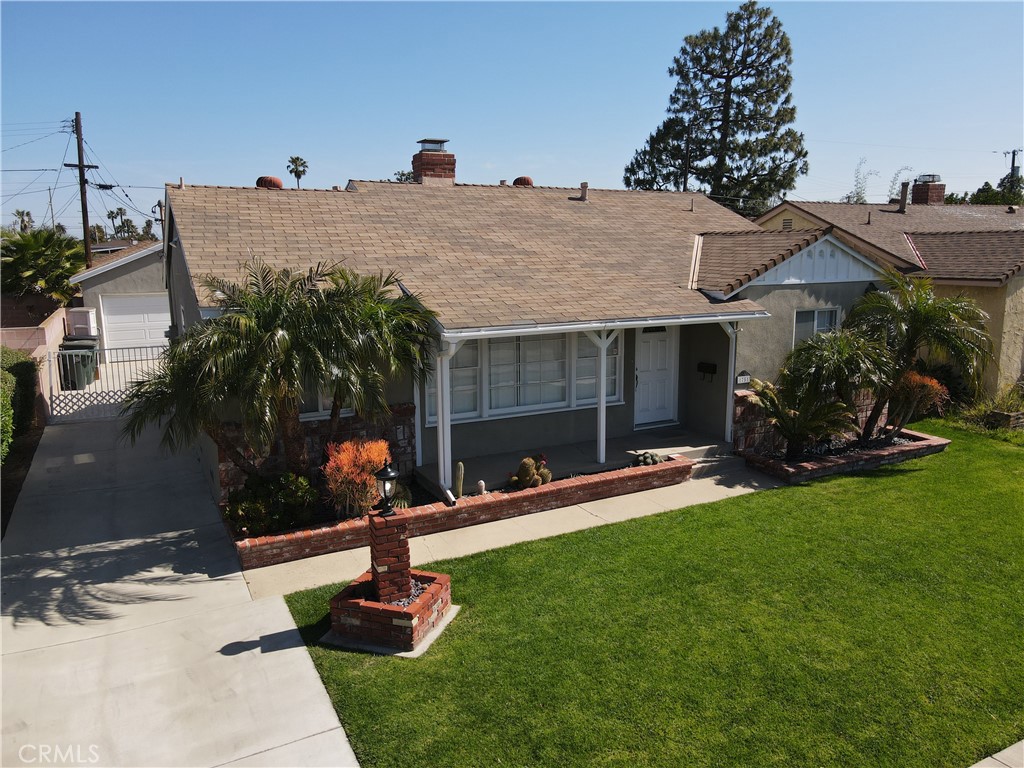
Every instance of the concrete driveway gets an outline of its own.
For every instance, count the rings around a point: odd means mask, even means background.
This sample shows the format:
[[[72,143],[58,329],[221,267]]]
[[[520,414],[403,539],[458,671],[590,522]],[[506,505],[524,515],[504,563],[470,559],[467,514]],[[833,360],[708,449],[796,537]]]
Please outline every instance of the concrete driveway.
[[[356,766],[356,760],[282,598],[252,600],[196,459],[190,454],[175,456],[161,452],[155,430],[133,447],[119,443],[117,421],[48,426],[43,436],[2,545],[2,765],[197,766]]]

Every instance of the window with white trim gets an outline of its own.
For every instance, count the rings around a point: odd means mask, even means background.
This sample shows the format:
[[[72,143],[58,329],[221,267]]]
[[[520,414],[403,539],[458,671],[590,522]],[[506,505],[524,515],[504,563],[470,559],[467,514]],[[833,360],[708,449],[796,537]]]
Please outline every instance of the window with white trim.
[[[597,403],[597,371],[599,350],[585,333],[572,333],[485,339],[464,342],[450,361],[453,422],[500,417],[525,413],[591,407]],[[618,335],[607,349],[607,371],[605,381],[606,403],[613,404],[623,403],[621,343]],[[428,424],[436,424],[437,389],[433,371],[424,386],[424,405]]]
[[[839,310],[834,308],[824,309],[796,311],[795,319],[794,347],[814,335],[834,330],[838,327],[838,320]]]
[[[321,390],[314,395],[315,386],[306,385],[299,406],[299,412],[300,420],[307,421],[323,420],[330,417],[333,405],[333,393],[326,390]],[[340,413],[341,417],[354,415],[354,410],[349,402],[343,402]]]
[[[599,349],[585,333],[578,333],[576,339],[577,345],[575,379],[575,396],[576,404],[597,403],[597,382]],[[607,367],[605,383],[605,392],[606,402],[620,401],[619,348],[621,333],[611,343],[606,351]]]
[[[474,340],[462,343],[450,362],[452,397],[451,395],[452,419],[479,416],[480,350],[480,343]],[[436,379],[433,371],[428,378],[425,389],[425,403],[428,421],[436,421],[437,393]]]
[[[489,341],[488,369],[489,375],[489,412],[496,413],[512,410],[524,410],[568,405],[567,366],[567,336],[559,334],[513,337]]]

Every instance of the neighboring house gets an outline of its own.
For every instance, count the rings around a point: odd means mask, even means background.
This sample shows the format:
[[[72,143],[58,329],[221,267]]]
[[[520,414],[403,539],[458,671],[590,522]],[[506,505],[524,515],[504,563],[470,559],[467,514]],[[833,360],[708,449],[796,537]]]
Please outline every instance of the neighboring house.
[[[71,282],[81,287],[83,307],[95,309],[96,324],[101,346],[107,348],[163,346],[167,344],[167,333],[171,324],[163,254],[163,242],[141,242],[128,247],[95,256],[93,260],[93,267],[72,277]]]
[[[829,229],[832,235],[863,259],[878,263],[887,263],[908,274],[924,274],[932,278],[937,296],[965,295],[975,299],[990,316],[989,329],[994,341],[994,358],[986,370],[983,385],[992,394],[1024,376],[1024,211],[1012,206],[943,205],[945,185],[924,176],[914,184],[912,197],[908,204],[906,186],[901,199],[887,204],[860,204],[784,202],[756,220],[767,230]],[[746,294],[771,310],[770,303],[755,295]]]

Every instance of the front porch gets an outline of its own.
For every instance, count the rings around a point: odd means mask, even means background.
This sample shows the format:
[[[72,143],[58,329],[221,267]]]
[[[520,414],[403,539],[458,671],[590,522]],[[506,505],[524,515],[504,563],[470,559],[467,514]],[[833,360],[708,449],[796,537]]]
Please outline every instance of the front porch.
[[[679,454],[696,461],[707,458],[732,454],[732,444],[707,435],[672,426],[635,432],[626,436],[608,438],[606,442],[606,461],[602,464],[597,462],[594,441],[590,440],[556,445],[538,445],[534,449],[503,452],[461,459],[465,468],[463,495],[476,494],[478,481],[483,480],[488,491],[500,490],[507,484],[509,473],[515,472],[524,456],[544,453],[554,479],[591,474],[631,466],[638,455],[648,451],[661,455]],[[443,493],[438,485],[439,469],[436,463],[416,467],[415,475],[418,485],[443,498]]]

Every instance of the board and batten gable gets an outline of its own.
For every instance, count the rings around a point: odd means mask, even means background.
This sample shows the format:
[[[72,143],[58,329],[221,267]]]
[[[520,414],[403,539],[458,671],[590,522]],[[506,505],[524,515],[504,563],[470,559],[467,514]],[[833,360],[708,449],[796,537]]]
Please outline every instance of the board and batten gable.
[[[775,379],[786,357],[794,346],[796,313],[800,311],[837,309],[837,321],[841,323],[856,300],[869,290],[883,287],[884,271],[880,266],[861,256],[831,235],[826,236],[739,288],[733,295],[755,301],[771,313],[771,319],[765,322],[741,324],[741,331],[737,338],[736,371],[745,371],[755,378],[771,381]]]

